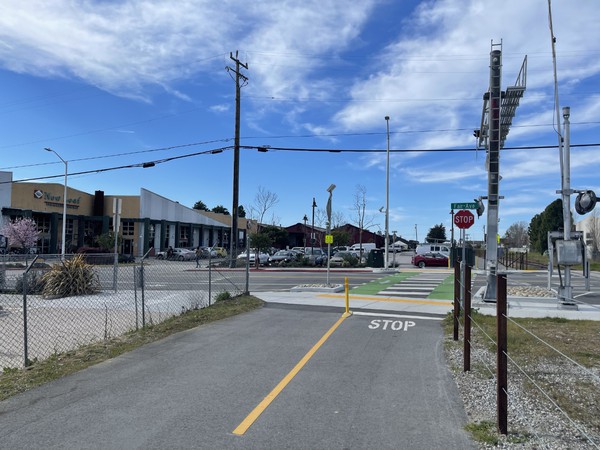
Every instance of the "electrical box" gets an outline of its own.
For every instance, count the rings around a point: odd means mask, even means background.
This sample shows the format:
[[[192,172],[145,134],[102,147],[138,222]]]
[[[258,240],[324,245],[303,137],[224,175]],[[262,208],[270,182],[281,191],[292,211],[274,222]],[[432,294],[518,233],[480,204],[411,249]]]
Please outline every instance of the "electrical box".
[[[573,265],[582,264],[583,260],[581,242],[580,240],[571,240],[567,241],[563,240],[556,240],[555,244],[556,248],[557,257],[557,261],[559,265]]]

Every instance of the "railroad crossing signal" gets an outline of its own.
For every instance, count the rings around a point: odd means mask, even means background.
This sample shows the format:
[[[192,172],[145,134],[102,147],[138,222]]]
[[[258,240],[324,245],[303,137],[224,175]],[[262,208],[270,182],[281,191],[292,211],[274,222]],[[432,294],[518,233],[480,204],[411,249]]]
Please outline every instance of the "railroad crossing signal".
[[[462,210],[457,212],[454,216],[454,223],[458,228],[463,229],[467,229],[471,227],[474,223],[475,219],[474,215],[468,210]]]

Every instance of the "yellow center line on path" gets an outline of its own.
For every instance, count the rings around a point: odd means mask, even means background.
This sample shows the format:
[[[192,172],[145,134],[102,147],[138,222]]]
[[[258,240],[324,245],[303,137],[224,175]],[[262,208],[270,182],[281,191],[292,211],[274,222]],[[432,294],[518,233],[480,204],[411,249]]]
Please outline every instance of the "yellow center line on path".
[[[352,314],[344,314],[338,320],[305,355],[296,365],[277,385],[253,410],[240,424],[232,433],[238,435],[243,435],[249,428],[275,399],[298,373],[316,352],[326,341],[344,320]]]
[[[430,305],[437,305],[442,306],[453,305],[453,302],[450,300],[429,300],[411,299],[397,298],[378,296],[356,295],[350,295],[350,299],[359,300],[366,300],[380,302],[405,303],[410,303]],[[329,298],[346,298],[342,295],[328,294],[319,294],[318,297]]]

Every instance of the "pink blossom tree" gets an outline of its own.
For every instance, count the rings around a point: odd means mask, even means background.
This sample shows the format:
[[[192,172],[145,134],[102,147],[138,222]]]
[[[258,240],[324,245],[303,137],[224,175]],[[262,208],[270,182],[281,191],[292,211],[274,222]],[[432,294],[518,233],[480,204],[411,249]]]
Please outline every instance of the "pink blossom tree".
[[[6,236],[9,246],[20,247],[26,249],[28,249],[36,245],[39,233],[37,229],[37,224],[32,218],[18,218],[5,224],[0,231],[0,233]]]

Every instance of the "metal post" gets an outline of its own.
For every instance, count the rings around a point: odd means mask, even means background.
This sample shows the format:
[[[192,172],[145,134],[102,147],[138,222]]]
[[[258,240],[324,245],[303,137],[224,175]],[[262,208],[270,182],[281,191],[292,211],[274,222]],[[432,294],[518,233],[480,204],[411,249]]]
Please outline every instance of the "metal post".
[[[564,241],[571,241],[571,225],[570,202],[570,119],[570,107],[563,107],[564,131],[564,145],[562,148],[562,156],[563,162],[562,167],[563,171],[562,176],[562,192]],[[570,265],[564,265],[564,284],[559,288],[558,297],[559,301],[564,304],[574,304],[572,295],[571,276],[571,269]]]
[[[65,165],[64,183],[63,196],[63,204],[62,227],[62,231],[61,254],[61,258],[63,261],[65,257],[66,239],[66,222],[67,200],[67,187],[68,165],[68,161],[64,160],[56,151],[50,148],[44,148],[44,150],[54,153]]]
[[[332,206],[332,195],[333,191],[336,187],[336,184],[331,184],[328,188],[329,196],[327,204],[326,209],[328,219],[326,232],[329,236],[331,228]],[[329,275],[330,273],[330,263],[331,245],[332,244],[328,243],[327,262],[327,280],[326,280],[328,287],[330,283]],[[312,256],[314,257],[314,253]]]
[[[470,371],[471,353],[471,276],[471,267],[465,264],[464,273],[464,277],[465,283],[462,288],[464,292],[464,335],[463,367],[465,372]]]
[[[315,208],[317,205],[314,197],[313,196],[312,211],[312,220],[311,241],[311,255],[314,255],[314,242],[316,237],[315,232],[314,226]]]
[[[385,116],[387,131],[387,142],[386,165],[386,196],[385,219],[385,239],[384,266],[387,271],[389,264],[388,246],[389,244],[389,183],[390,145],[389,116]]]
[[[459,328],[460,306],[460,276],[460,268],[459,264],[454,264],[454,301],[453,316],[454,320],[453,339],[455,341],[457,341],[459,336]]]
[[[499,209],[499,162],[501,115],[501,71],[502,63],[500,50],[492,50],[490,54],[490,89],[489,93],[490,111],[489,129],[490,134],[488,158],[488,197],[486,251],[487,271],[487,282],[484,299],[494,301],[496,297],[496,279],[498,248],[497,241]]]

